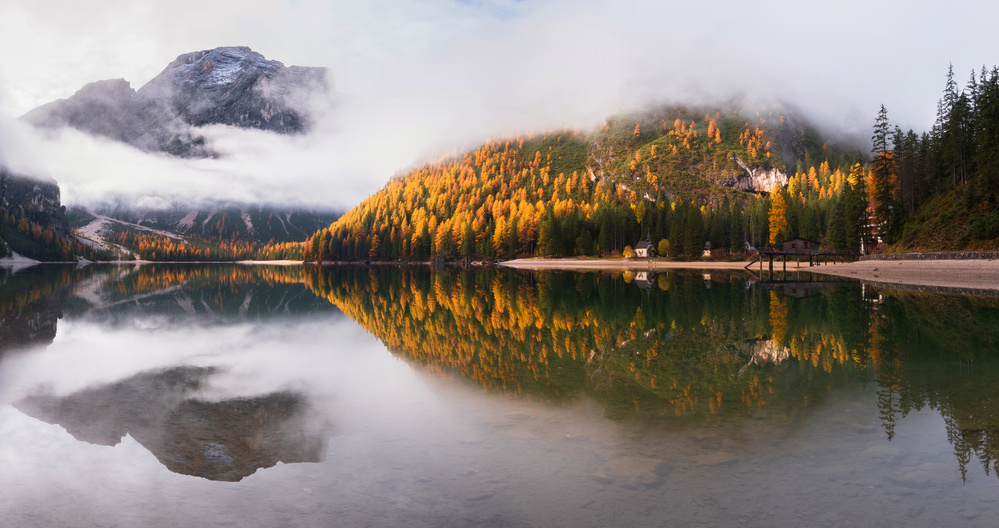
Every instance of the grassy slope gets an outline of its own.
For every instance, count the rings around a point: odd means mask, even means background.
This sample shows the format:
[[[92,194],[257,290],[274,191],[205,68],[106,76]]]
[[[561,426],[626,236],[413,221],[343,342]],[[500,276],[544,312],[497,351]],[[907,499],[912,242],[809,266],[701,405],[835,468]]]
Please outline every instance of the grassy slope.
[[[979,203],[967,211],[959,194],[951,190],[938,195],[923,205],[908,222],[900,241],[887,248],[887,252],[969,251],[999,251],[999,239],[979,240],[968,234],[973,219],[985,217],[995,211],[989,204]]]

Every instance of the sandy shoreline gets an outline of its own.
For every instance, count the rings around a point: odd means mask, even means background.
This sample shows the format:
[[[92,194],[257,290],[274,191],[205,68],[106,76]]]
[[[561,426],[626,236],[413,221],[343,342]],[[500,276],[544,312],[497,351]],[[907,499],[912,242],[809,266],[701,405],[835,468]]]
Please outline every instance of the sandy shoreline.
[[[858,279],[885,285],[895,284],[999,291],[999,260],[903,260],[899,261],[871,260],[836,265],[812,267],[809,271],[831,275]]]
[[[883,285],[891,284],[999,291],[999,260],[906,260],[892,261],[878,260],[831,264],[809,267],[806,261],[800,267],[789,261],[786,270],[803,271],[857,279]],[[736,270],[743,269],[749,262],[689,262],[634,260],[629,261],[613,259],[595,260],[553,259],[517,259],[499,265],[519,269],[560,270],[622,270],[723,269]],[[759,262],[748,268],[754,272],[759,272]],[[774,271],[784,270],[779,263],[775,263]],[[767,264],[762,268],[767,271]]]
[[[788,261],[786,271],[810,272],[861,280],[881,286],[901,285],[999,292],[999,260],[965,259],[948,260],[872,260],[847,263],[827,264],[809,267],[807,262],[800,264]],[[696,270],[743,270],[749,262],[720,262],[651,260],[635,259],[555,259],[529,258],[502,262],[497,266],[517,269],[585,271],[601,270],[620,271],[691,269]],[[302,261],[281,260],[277,261],[259,261],[246,260],[233,262],[197,262],[197,264],[225,264],[286,266],[303,265]],[[19,256],[0,259],[0,267],[11,267],[15,271],[43,263]],[[175,262],[129,260],[125,261],[103,262],[99,264],[191,264],[196,262]],[[757,274],[761,266],[757,263],[749,267],[749,271]],[[780,262],[775,262],[774,271],[778,272],[784,269]],[[762,270],[767,271],[768,267],[765,263]]]
[[[517,259],[500,263],[497,266],[521,269],[554,270],[649,270],[690,269],[736,270],[744,268],[749,262],[707,262],[693,261],[689,262],[658,260],[595,259],[582,260],[576,259],[552,259],[531,258],[527,259]]]

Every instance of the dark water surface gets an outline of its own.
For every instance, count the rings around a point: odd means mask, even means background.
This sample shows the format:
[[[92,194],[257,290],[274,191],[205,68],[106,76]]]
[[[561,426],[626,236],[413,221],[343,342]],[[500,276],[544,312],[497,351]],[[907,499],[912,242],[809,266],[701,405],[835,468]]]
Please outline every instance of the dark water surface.
[[[748,273],[676,271],[654,275],[339,267],[154,266],[34,267],[14,273],[0,270],[0,525],[7,527],[90,526],[913,526],[992,525],[999,516],[999,307],[994,299],[897,291],[803,274],[766,282]]]

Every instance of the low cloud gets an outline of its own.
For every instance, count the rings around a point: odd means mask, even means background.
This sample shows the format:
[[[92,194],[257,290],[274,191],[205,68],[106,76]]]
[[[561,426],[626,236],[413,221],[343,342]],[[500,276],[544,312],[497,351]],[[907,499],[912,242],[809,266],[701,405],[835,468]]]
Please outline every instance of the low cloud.
[[[993,3],[966,2],[952,9],[955,24],[931,1],[805,3],[788,1],[692,3],[578,0],[387,1],[343,2],[257,0],[211,3],[182,0],[170,5],[139,6],[124,0],[110,0],[93,15],[100,23],[82,26],[70,7],[51,17],[44,1],[7,8],[0,18],[0,46],[23,51],[0,67],[0,93],[9,113],[19,113],[57,97],[67,97],[88,81],[123,77],[140,87],[180,53],[226,45],[247,45],[272,60],[329,68],[341,102],[311,135],[289,137],[217,127],[203,130],[220,152],[228,155],[216,160],[175,160],[65,132],[32,140],[53,176],[63,184],[66,202],[92,201],[111,191],[152,199],[183,200],[210,197],[350,207],[382,186],[393,175],[435,155],[468,147],[493,136],[567,127],[595,128],[610,114],[642,108],[654,102],[711,102],[741,94],[749,100],[787,101],[826,129],[867,138],[880,104],[887,104],[892,122],[921,131],[931,127],[948,63],[953,62],[958,82],[964,84],[971,69],[995,63],[999,48],[990,26],[999,10]]]
[[[16,174],[46,179],[49,173],[46,166],[30,141],[25,140],[29,130],[25,125],[4,116],[0,115],[0,166]]]
[[[328,208],[349,206],[364,189],[350,184],[350,179],[339,180],[333,174],[349,174],[353,166],[371,162],[359,156],[355,136],[319,132],[306,136],[286,136],[273,133],[222,126],[209,126],[197,130],[221,156],[216,159],[183,159],[160,153],[149,153],[128,145],[67,128],[52,131],[32,130],[25,137],[35,151],[41,153],[49,171],[60,183],[65,203],[92,205],[102,203],[111,197],[129,201],[140,207],[165,207],[212,201],[226,201]]]

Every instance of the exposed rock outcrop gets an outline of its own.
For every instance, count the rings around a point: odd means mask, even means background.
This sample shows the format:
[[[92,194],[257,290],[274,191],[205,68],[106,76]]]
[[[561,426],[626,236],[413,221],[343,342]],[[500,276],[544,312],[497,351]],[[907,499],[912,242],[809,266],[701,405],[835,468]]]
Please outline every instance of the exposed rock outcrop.
[[[34,178],[16,174],[0,166],[0,242],[0,254],[6,254],[9,250],[16,251],[26,256],[43,260],[53,260],[50,255],[44,255],[37,252],[35,244],[28,242],[27,234],[24,230],[36,225],[49,230],[53,236],[62,239],[69,239],[71,235],[64,208],[60,200],[60,190],[58,184],[52,178]]]
[[[11,173],[0,166],[0,203],[6,211],[15,210],[26,216],[32,216],[45,215],[57,220],[61,218],[65,224],[65,211],[60,200],[60,190],[56,181],[50,178],[41,179],[22,176]]]
[[[788,181],[788,175],[782,171],[775,168],[753,167],[749,166],[737,156],[732,157],[740,167],[745,171],[744,174],[737,176],[733,184],[731,185],[734,189],[747,192],[764,192],[769,193],[775,185],[785,186]]]
[[[180,55],[153,79],[136,91],[123,79],[101,81],[89,84],[68,99],[56,101],[30,111],[22,118],[36,126],[48,128],[69,127],[130,144],[147,151],[161,151],[184,157],[206,157],[215,155],[197,127],[216,124],[265,130],[285,134],[306,132],[312,124],[309,108],[311,96],[330,91],[325,68],[285,66],[280,62],[267,59],[246,47],[222,47]]]

